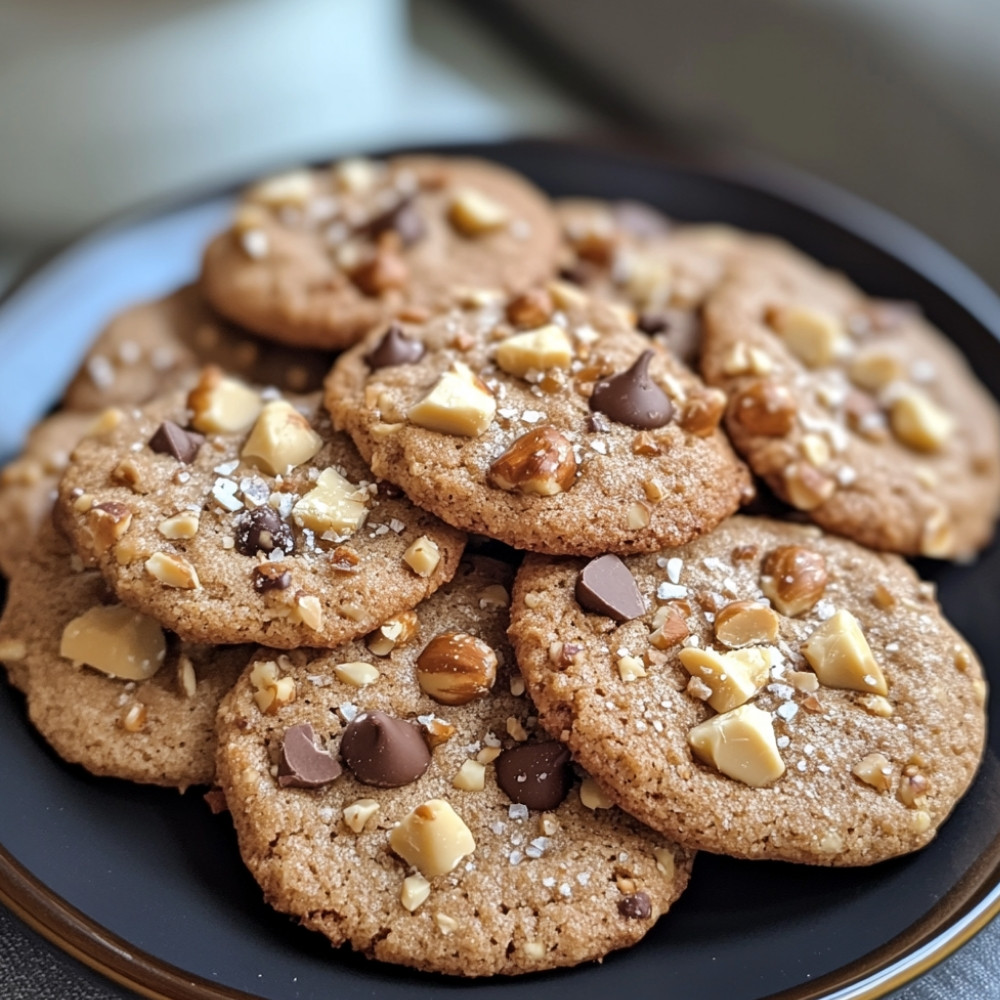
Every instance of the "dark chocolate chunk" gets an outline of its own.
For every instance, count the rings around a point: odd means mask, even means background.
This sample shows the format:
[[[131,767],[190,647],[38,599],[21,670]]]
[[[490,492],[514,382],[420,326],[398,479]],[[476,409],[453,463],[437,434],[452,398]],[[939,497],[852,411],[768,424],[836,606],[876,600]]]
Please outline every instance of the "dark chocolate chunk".
[[[531,809],[546,811],[558,808],[569,792],[572,780],[569,751],[561,744],[553,740],[541,743],[521,744],[504,751],[495,760],[495,773],[497,784],[513,802],[526,805]]]
[[[617,226],[627,234],[641,240],[645,240],[665,235],[671,228],[671,222],[659,211],[641,202],[625,200],[614,203],[613,212]]]
[[[253,588],[258,593],[264,593],[271,590],[283,590],[288,588],[292,581],[292,575],[284,566],[274,563],[264,563],[255,567],[252,572],[251,577]]]
[[[575,590],[576,600],[585,610],[608,616],[620,622],[628,621],[642,616],[645,612],[645,605],[641,594],[632,574],[622,560],[614,554],[607,554],[591,560],[579,573]]]
[[[294,538],[290,527],[272,507],[262,506],[244,512],[236,522],[234,537],[236,550],[245,556],[255,556],[258,552],[271,553],[277,548],[286,554],[294,552]]]
[[[372,217],[361,227],[360,232],[374,239],[389,231],[396,231],[403,246],[410,246],[422,239],[426,233],[426,226],[411,197],[404,197]]]
[[[308,722],[288,728],[284,735],[278,767],[278,784],[283,787],[317,788],[330,783],[341,775],[342,767],[330,753],[317,747],[313,727]]]
[[[661,427],[667,424],[673,415],[674,407],[666,393],[654,382],[649,373],[649,367],[654,351],[648,350],[643,352],[634,364],[626,371],[600,380],[595,385],[589,403],[591,409],[605,414],[614,421],[639,429],[649,429]]]
[[[431,760],[431,755],[420,726],[388,715],[382,712],[376,711],[357,716],[345,729],[341,739],[340,752],[345,762],[358,781],[375,787],[388,788],[399,787],[413,782],[425,772]]]
[[[642,332],[650,336],[667,331],[669,323],[666,317],[660,313],[642,312],[636,323],[636,327]]]
[[[190,464],[195,458],[200,447],[205,442],[205,437],[199,433],[188,431],[171,421],[165,420],[154,433],[148,443],[151,450],[157,453],[168,454],[184,464]]]
[[[420,342],[409,339],[397,324],[393,323],[388,328],[376,347],[365,356],[365,362],[372,370],[390,366],[417,363],[425,352],[425,346]]]
[[[652,910],[650,898],[644,891],[623,896],[618,903],[618,911],[625,919],[649,919],[652,915]]]

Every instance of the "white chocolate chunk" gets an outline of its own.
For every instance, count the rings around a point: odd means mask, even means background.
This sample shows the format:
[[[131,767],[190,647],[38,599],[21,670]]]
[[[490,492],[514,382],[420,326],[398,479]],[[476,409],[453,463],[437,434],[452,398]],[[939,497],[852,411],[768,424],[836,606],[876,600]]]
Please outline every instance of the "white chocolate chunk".
[[[389,843],[392,850],[428,878],[446,874],[454,869],[461,859],[474,852],[476,845],[471,832],[449,803],[441,799],[432,799],[423,803],[410,812],[389,834]]]
[[[404,879],[401,890],[400,902],[408,911],[413,912],[427,899],[430,893],[430,882],[421,875],[411,875]]]
[[[466,365],[460,362],[455,362],[452,370],[442,374],[438,381],[428,394],[410,408],[407,416],[411,423],[431,430],[470,437],[479,437],[492,422],[497,404],[492,394],[482,381],[476,377]]]
[[[905,445],[919,452],[938,452],[947,441],[954,429],[955,423],[953,417],[919,390],[910,388],[895,398],[890,407],[890,425],[896,438]]]
[[[453,226],[464,235],[473,237],[485,234],[500,228],[506,224],[509,218],[509,213],[503,205],[479,191],[467,187],[456,192],[448,208],[448,217]]]
[[[432,574],[440,562],[440,550],[435,541],[427,536],[419,536],[406,550],[403,555],[403,559],[407,564],[418,576],[427,577]]]
[[[358,530],[364,522],[368,512],[366,504],[368,494],[351,483],[332,468],[327,468],[320,474],[314,487],[292,507],[292,516],[296,523],[321,535],[326,532],[333,532],[340,536],[351,534]]]
[[[345,824],[355,833],[359,834],[363,832],[369,820],[378,813],[380,806],[377,800],[366,798],[357,800],[344,808],[343,815]]]
[[[468,791],[482,791],[485,786],[485,765],[479,761],[468,759],[463,763],[453,779],[453,787]]]
[[[875,694],[885,696],[888,692],[885,679],[873,656],[867,640],[854,616],[846,610],[840,610],[816,629],[802,646],[801,651],[824,686]]]
[[[612,807],[613,803],[591,776],[586,776],[580,786],[579,793],[581,803],[590,810],[607,809]]]
[[[237,380],[224,376],[219,369],[208,368],[203,371],[198,384],[188,395],[187,404],[193,413],[191,424],[200,433],[242,433],[251,427],[260,412],[262,404],[258,393]]]
[[[852,359],[848,369],[848,376],[854,384],[865,390],[876,392],[888,385],[905,377],[906,372],[903,362],[898,356],[879,347],[869,347],[861,351]]]
[[[163,663],[166,653],[166,640],[162,629],[154,620],[122,605],[95,606],[67,624],[61,635],[60,656],[89,666],[111,676],[138,681],[152,677]]]
[[[313,429],[306,418],[286,400],[274,400],[263,407],[241,452],[242,459],[272,475],[283,475],[315,456],[322,446],[322,439]]]
[[[679,659],[688,673],[702,681],[711,689],[712,694],[707,700],[709,705],[718,712],[728,712],[749,701],[768,680],[770,667],[775,650],[771,647],[755,647],[723,653],[696,647],[685,647],[679,651]]]
[[[810,369],[828,366],[850,350],[850,338],[843,323],[834,315],[818,309],[791,305],[774,310],[770,318],[770,323],[792,353]]]
[[[571,365],[574,357],[573,346],[565,330],[553,324],[509,336],[498,345],[496,353],[497,364],[504,371],[517,377],[524,377],[530,370],[545,371],[553,368],[567,370]]]
[[[770,715],[753,705],[743,705],[735,710],[716,716],[693,728],[688,735],[688,743],[697,757],[727,776],[754,787],[763,787],[773,782],[785,772],[785,766],[778,751]]]

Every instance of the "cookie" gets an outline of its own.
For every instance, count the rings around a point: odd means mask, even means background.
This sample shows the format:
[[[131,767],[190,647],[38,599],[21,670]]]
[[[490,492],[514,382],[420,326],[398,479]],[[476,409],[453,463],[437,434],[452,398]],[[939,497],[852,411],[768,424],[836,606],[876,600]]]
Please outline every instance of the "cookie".
[[[561,739],[621,807],[686,846],[750,859],[767,858],[821,865],[865,865],[918,849],[931,840],[973,778],[984,747],[986,686],[977,656],[943,617],[932,591],[903,560],[821,532],[817,527],[737,516],[683,549],[616,560],[612,555],[589,562],[528,557],[518,575],[512,602],[510,636],[542,726]]]
[[[189,641],[213,643],[266,642],[273,646],[330,646],[374,629],[393,614],[413,606],[453,574],[461,554],[465,536],[411,505],[394,487],[376,482],[345,435],[333,433],[317,396],[284,398],[274,390],[259,392],[209,367],[187,395],[182,390],[121,416],[118,425],[103,435],[87,437],[75,451],[62,481],[56,516],[84,559],[95,559],[120,600],[151,616]]]
[[[294,172],[269,179],[249,189],[238,206],[233,227],[213,240],[205,252],[201,281],[206,298],[224,315],[261,334],[289,344],[339,349],[354,343],[373,326],[402,310],[435,308],[452,300],[455,287],[491,287],[514,293],[552,274],[558,249],[558,227],[546,198],[524,179],[497,165],[476,160],[409,156],[386,161],[346,160],[323,170]]]
[[[11,578],[7,605],[0,620],[0,655],[14,684],[26,694],[28,716],[41,735],[64,760],[81,765],[94,774],[183,789],[191,785],[211,783],[215,770],[215,716],[222,695],[231,687],[247,663],[252,646],[215,647],[177,642],[149,618],[115,603],[98,571],[81,569],[67,542],[47,522],[36,535],[28,560],[19,565]]]
[[[364,342],[340,357],[327,382],[326,401],[336,426],[346,428],[376,474],[397,483],[417,503],[459,528],[489,536],[519,548],[557,554],[644,551],[683,543],[710,529],[749,496],[749,477],[717,425],[725,402],[665,351],[628,327],[617,309],[591,299],[576,288],[559,284],[505,301],[488,298],[422,323],[394,323],[374,331]]]
[[[62,399],[67,409],[93,411],[112,406],[138,405],[179,386],[190,373],[203,365],[213,364],[248,381],[302,394],[319,388],[334,356],[330,352],[286,349],[255,336],[222,319],[210,310],[196,286],[188,285],[160,299],[129,308],[110,321],[91,346]]]
[[[1000,502],[1000,428],[995,401],[977,381],[960,353],[910,307],[867,299],[845,280],[814,265],[778,268],[750,260],[735,268],[706,305],[702,371],[707,381],[730,394],[725,423],[736,448],[781,498],[825,528],[879,549],[940,558],[968,558],[991,539]]]
[[[379,655],[358,641],[332,651],[260,652],[220,708],[218,774],[236,827],[242,856],[272,905],[339,944],[346,942],[373,958],[436,972],[470,976],[527,972],[588,961],[639,940],[680,894],[689,876],[692,857],[609,805],[571,766],[564,748],[540,734],[504,634],[512,568],[481,556],[464,562],[455,579],[415,610],[393,648]]]
[[[19,561],[24,558],[39,527],[50,516],[58,482],[69,460],[69,455],[80,439],[94,423],[93,415],[59,412],[43,420],[32,429],[20,455],[0,470],[0,572],[11,577]]]

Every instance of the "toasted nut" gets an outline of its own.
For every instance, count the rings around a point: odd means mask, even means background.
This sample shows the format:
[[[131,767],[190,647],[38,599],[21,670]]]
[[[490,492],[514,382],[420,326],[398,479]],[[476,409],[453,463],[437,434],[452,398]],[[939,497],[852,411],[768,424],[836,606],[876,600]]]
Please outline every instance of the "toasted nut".
[[[922,808],[926,803],[926,797],[930,791],[931,784],[928,778],[913,765],[907,765],[903,770],[897,791],[897,799],[909,808]]]
[[[547,288],[558,308],[566,310],[576,310],[585,308],[590,300],[588,295],[580,288],[568,282],[562,281],[552,281],[547,284]]]
[[[203,433],[241,433],[249,429],[257,418],[262,406],[259,394],[242,383],[223,374],[222,370],[214,366],[204,368],[198,383],[187,396],[187,405],[193,413],[191,424],[197,430]]]
[[[401,252],[401,243],[398,233],[386,232],[379,239],[373,254],[348,267],[348,274],[352,281],[365,295],[376,297],[392,289],[403,288],[408,284],[410,275],[409,268]]]
[[[377,656],[388,656],[394,648],[406,645],[417,633],[419,626],[418,618],[413,611],[404,611],[393,618],[389,619],[367,637],[367,645],[369,650]]]
[[[738,342],[730,350],[723,360],[723,370],[725,374],[732,376],[751,374],[763,376],[770,374],[774,366],[772,359],[766,352],[756,347],[750,347],[742,342]]]
[[[516,327],[520,329],[535,329],[542,326],[548,322],[555,308],[552,298],[545,289],[535,289],[516,296],[509,302],[506,308],[507,319]]]
[[[483,382],[463,363],[455,361],[451,370],[442,374],[431,391],[407,411],[407,416],[411,423],[438,432],[478,438],[489,426],[495,414],[496,403],[492,394]]]
[[[142,495],[148,493],[150,489],[148,477],[144,477],[142,470],[132,458],[125,458],[120,461],[111,472],[111,477],[113,481],[127,486],[135,493]],[[92,505],[93,499],[88,494],[84,494],[74,504],[75,510],[89,510],[89,505],[85,507],[81,506],[89,499]]]
[[[731,711],[718,715],[695,727],[688,733],[688,743],[695,755],[704,762],[714,767],[723,774],[753,787],[763,787],[778,779],[786,769],[778,751],[770,715],[753,705],[743,705]]]
[[[103,434],[108,433],[119,425],[124,418],[124,414],[122,410],[116,407],[109,407],[99,413],[87,429],[84,436],[99,436]]]
[[[825,558],[820,553],[802,546],[782,546],[767,554],[763,562],[760,583],[761,590],[781,614],[793,617],[810,610],[823,596],[828,580]]]
[[[110,676],[139,681],[152,677],[163,663],[166,653],[166,640],[162,628],[152,619],[121,605],[94,606],[69,622],[63,629],[60,645],[60,656],[90,666]]]
[[[522,947],[522,951],[526,959],[534,961],[540,961],[545,957],[546,951],[544,943],[540,941],[525,941]]]
[[[593,810],[612,808],[613,803],[596,783],[592,777],[586,776],[579,789],[580,801],[587,808]]]
[[[427,536],[419,536],[406,550],[403,555],[403,559],[407,564],[418,576],[429,577],[435,570],[440,562],[440,551],[436,543]]]
[[[6,640],[0,640],[0,662],[16,662],[25,659],[28,651],[27,646],[22,640],[16,639],[8,639]]]
[[[351,194],[363,194],[374,186],[383,172],[383,166],[370,159],[359,157],[352,157],[340,161],[333,169],[333,173],[338,186],[343,190]]]
[[[491,607],[500,608],[507,608],[510,604],[510,595],[506,588],[500,584],[494,584],[486,587],[479,591],[478,596],[479,607],[482,609]]]
[[[444,743],[454,735],[456,731],[456,727],[452,724],[442,719],[432,717],[421,724],[425,733],[426,741],[431,749]]]
[[[809,694],[815,694],[819,689],[819,679],[814,673],[807,671],[794,671],[786,675],[786,680],[797,690]]]
[[[851,345],[850,338],[843,323],[834,315],[818,309],[791,305],[770,310],[767,318],[770,326],[777,332],[791,352],[809,368],[817,368],[829,365],[848,352]]]
[[[476,753],[476,760],[485,765],[493,762],[500,754],[502,750],[498,747],[492,747],[486,746]]]
[[[871,598],[873,604],[881,610],[890,610],[897,605],[897,600],[894,594],[886,588],[883,584],[879,583],[873,590]]]
[[[851,613],[845,610],[840,610],[816,629],[802,646],[801,651],[818,676],[820,683],[826,686],[882,695],[886,695],[888,691],[885,679],[871,652],[869,645],[857,621]]]
[[[193,698],[197,692],[197,678],[192,661],[187,655],[182,654],[178,657],[177,670],[177,676],[179,688],[186,698]]]
[[[690,633],[686,620],[679,610],[673,605],[667,604],[657,609],[651,624],[650,643],[658,649],[665,650],[673,647],[687,637]]]
[[[551,496],[569,489],[575,481],[577,465],[572,446],[568,439],[552,426],[541,426],[518,438],[490,467],[488,477],[490,484],[504,490],[530,495]]]
[[[632,656],[623,656],[618,658],[616,665],[622,681],[626,683],[631,683],[638,679],[646,676],[646,673],[643,662],[640,658]]]
[[[810,464],[816,467],[822,467],[830,461],[832,454],[830,446],[825,438],[815,433],[811,433],[803,436],[799,444],[800,449],[803,455]]]
[[[817,842],[817,846],[820,852],[824,854],[836,854],[843,850],[844,844],[843,836],[839,831],[832,829],[827,829]]]
[[[485,786],[485,765],[475,760],[466,759],[452,781],[453,786],[459,789],[469,791],[482,791]]]
[[[128,530],[132,522],[132,511],[122,503],[112,501],[93,505],[87,513],[87,525],[91,535],[94,552],[100,556],[119,541]]]
[[[506,731],[513,739],[519,742],[524,742],[528,736],[527,730],[521,720],[514,716],[509,716],[506,721]]]
[[[930,815],[926,810],[918,809],[909,815],[908,820],[908,827],[910,831],[916,834],[920,834],[925,832],[931,827],[932,819]]]
[[[373,665],[363,661],[351,661],[335,665],[333,669],[336,676],[342,681],[352,686],[360,688],[374,683],[379,677],[379,670]]]
[[[160,551],[155,553],[147,559],[144,565],[146,570],[155,578],[167,586],[182,589],[196,590],[202,587],[195,567],[186,559],[177,555]]]
[[[165,519],[158,524],[157,530],[164,537],[171,540],[181,540],[193,538],[197,534],[200,524],[200,517],[197,512],[186,511],[172,517]]]
[[[950,513],[947,508],[942,505],[933,511],[925,521],[921,532],[920,545],[920,553],[925,556],[936,558],[947,558],[955,554],[955,537]]]
[[[858,703],[870,714],[882,718],[889,718],[893,716],[894,712],[894,708],[887,698],[876,694],[863,694],[857,699]]]
[[[416,662],[417,680],[422,690],[436,701],[449,705],[460,705],[482,697],[488,693],[496,680],[497,656],[494,650],[478,637],[462,632],[445,632],[432,639],[420,654]]]
[[[852,774],[867,784],[880,791],[886,791],[890,789],[892,784],[892,766],[886,757],[880,753],[873,753],[868,755],[852,767]]]
[[[301,593],[297,595],[291,617],[293,621],[301,622],[314,631],[319,631],[322,627],[324,616],[322,605],[319,599],[316,595]]]
[[[751,383],[733,396],[730,405],[730,412],[734,420],[750,434],[768,436],[783,436],[789,433],[794,425],[797,409],[797,405],[791,391],[785,386],[769,380],[759,380]]]
[[[728,712],[745,703],[757,693],[769,679],[769,671],[776,651],[773,646],[753,647],[721,654],[713,650],[694,647],[681,648],[678,655],[682,665],[688,673],[705,683],[713,692],[707,699],[708,704],[718,712]]]
[[[564,329],[551,323],[537,329],[516,334],[505,339],[496,348],[496,362],[502,370],[517,377],[523,377],[531,370],[542,372],[551,369],[569,369],[574,357],[573,345]]]
[[[401,890],[400,900],[405,909],[413,913],[428,897],[430,893],[430,883],[422,875],[416,874],[404,879]]]
[[[648,526],[650,522],[650,509],[648,504],[643,501],[635,501],[628,508],[626,519],[626,525],[629,530],[640,530]]]
[[[331,532],[340,537],[354,533],[361,527],[367,516],[368,493],[351,483],[332,468],[326,468],[319,476],[314,487],[292,507],[292,516],[297,525],[313,531],[318,535]]]
[[[892,431],[899,441],[914,450],[922,452],[938,452],[947,441],[955,426],[953,417],[922,392],[911,388],[895,398],[890,405],[889,415]]]
[[[673,853],[670,849],[661,847],[662,848],[653,848],[653,854],[656,861],[657,870],[664,876],[668,882],[672,881],[674,877],[676,868],[676,861]]]
[[[859,351],[848,366],[848,376],[854,384],[867,391],[876,392],[893,382],[903,379],[906,373],[902,359],[880,347],[868,347]]]
[[[652,503],[660,502],[666,495],[666,489],[660,481],[656,479],[648,479],[643,481],[642,486],[646,499]]]
[[[634,454],[649,457],[657,455],[661,453],[661,448],[655,437],[649,431],[639,431],[633,438],[631,447]]]
[[[472,237],[479,236],[497,230],[508,222],[509,214],[506,208],[498,202],[475,189],[464,189],[456,192],[448,208],[448,218],[452,225],[464,235]]]
[[[380,805],[376,799],[364,798],[355,801],[344,808],[343,813],[344,822],[354,833],[359,834],[363,832],[371,819],[380,811]]]
[[[726,395],[719,389],[704,389],[693,393],[687,398],[681,409],[679,424],[683,430],[696,436],[703,437],[711,435],[718,426],[726,406]]]
[[[145,704],[138,702],[134,703],[125,710],[121,719],[121,727],[127,731],[134,733],[142,731],[146,724],[148,716],[147,710]]]
[[[446,874],[454,869],[460,860],[475,851],[475,841],[467,826],[446,801],[439,799],[432,799],[416,807],[389,833],[389,843],[392,850],[428,878]]]
[[[266,714],[274,714],[281,708],[295,700],[296,690],[294,679],[288,676],[282,676],[279,671],[279,663],[275,661],[257,661],[251,670],[250,679],[254,692],[254,698],[260,710]]]
[[[459,929],[459,922],[451,916],[441,912],[436,912],[434,916],[435,923],[442,934],[446,936]]]
[[[312,428],[304,416],[285,400],[274,400],[263,407],[241,452],[242,459],[272,475],[282,475],[315,456],[322,446],[322,439]]]
[[[751,601],[736,601],[725,606],[717,612],[714,627],[717,640],[727,647],[738,647],[753,643],[772,642],[777,638],[779,625],[778,617],[772,609],[766,605]]]
[[[274,208],[279,208],[287,206],[302,207],[310,200],[315,192],[315,179],[309,171],[301,169],[291,171],[262,180],[249,189],[246,195],[247,200]]]

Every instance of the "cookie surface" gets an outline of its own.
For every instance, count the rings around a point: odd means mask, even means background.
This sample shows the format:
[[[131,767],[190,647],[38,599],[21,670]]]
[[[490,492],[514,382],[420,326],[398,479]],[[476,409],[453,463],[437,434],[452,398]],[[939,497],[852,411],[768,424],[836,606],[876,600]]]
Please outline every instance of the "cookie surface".
[[[139,405],[180,385],[190,373],[203,365],[214,364],[246,380],[292,392],[305,393],[319,388],[333,358],[329,352],[286,349],[257,337],[225,321],[209,309],[197,287],[190,284],[162,298],[131,307],[112,319],[92,344],[62,399],[67,409],[91,411],[111,406]]]
[[[326,402],[336,425],[347,430],[376,473],[397,483],[417,503],[458,527],[492,537],[519,548],[554,553],[638,552],[682,543],[708,530],[745,500],[750,480],[717,425],[725,401],[663,350],[650,342],[625,324],[618,311],[564,284],[507,301],[495,300],[442,315],[423,325],[402,323],[375,330],[363,343],[342,355],[327,381]],[[598,387],[614,380],[602,395]]]
[[[710,383],[724,388],[731,397],[725,423],[736,448],[779,495],[825,528],[879,549],[944,558],[968,558],[990,539],[1000,503],[1000,431],[996,403],[980,385],[957,350],[912,309],[866,299],[847,282],[815,265],[778,268],[745,261],[713,295],[706,307],[702,372]]]
[[[214,643],[265,642],[273,646],[332,645],[372,630],[391,615],[414,605],[454,573],[465,537],[375,481],[346,436],[332,432],[317,395],[287,399],[273,391],[259,392],[207,368],[189,395],[178,392],[125,415],[110,432],[85,439],[76,450],[62,482],[56,515],[84,559],[95,559],[119,598],[192,641]],[[185,432],[189,422],[205,434]]]
[[[298,171],[261,182],[244,194],[233,228],[212,241],[204,256],[201,285],[209,301],[224,315],[261,334],[291,344],[337,349],[352,344],[374,325],[404,309],[435,308],[451,300],[456,287],[494,288],[514,292],[548,276],[555,265],[559,231],[548,201],[529,182],[497,165],[475,160],[409,156],[382,162],[363,160],[344,161],[321,171]]]
[[[80,569],[66,541],[48,523],[38,533],[28,560],[18,566],[11,579],[7,604],[0,620],[0,656],[13,683],[26,694],[29,718],[41,735],[65,761],[80,764],[95,774],[137,782],[182,788],[212,782],[215,770],[215,717],[219,702],[245,666],[253,647],[215,647],[182,643],[167,637],[156,624],[116,605],[98,571]],[[85,642],[100,655],[105,668],[127,672],[130,653],[134,662],[150,650],[164,651],[160,666],[150,678],[138,680],[115,676],[61,655],[64,633],[77,621],[77,643]]]
[[[455,579],[415,610],[417,633],[380,658],[359,642],[326,653],[295,651],[282,658],[265,649],[256,656],[294,684],[294,699],[265,715],[254,695],[268,697],[265,686],[249,668],[222,706],[219,717],[219,774],[238,834],[242,855],[272,905],[330,938],[381,960],[457,975],[511,974],[583,962],[639,940],[686,885],[692,857],[614,808],[589,809],[581,803],[578,775],[567,766],[568,755],[526,770],[522,783],[515,765],[510,787],[528,787],[545,802],[514,803],[495,777],[514,747],[531,755],[563,749],[537,732],[528,698],[510,693],[518,675],[505,637],[507,589],[513,570],[493,560],[478,557],[463,562]],[[491,649],[499,660],[492,690],[462,704],[442,704],[425,694],[417,679],[417,660],[444,633],[458,632],[472,642],[462,664],[479,669]],[[329,767],[341,750],[343,774],[314,788],[282,786],[290,770],[280,762],[289,730],[311,724],[313,748],[323,759],[311,771]],[[409,815],[420,808],[433,815],[427,840],[413,854],[394,839],[410,827]],[[374,666],[379,676],[359,689],[334,672],[354,660]],[[356,743],[376,720],[383,741],[373,759],[357,754]],[[442,741],[429,750],[424,728],[433,727]],[[407,732],[420,746],[401,750]],[[475,685],[468,671],[458,681]]]
[[[647,610],[619,609],[639,616],[627,622],[588,610],[595,598],[576,588],[583,561],[528,557],[515,583],[510,636],[545,729],[559,736],[624,809],[685,845],[740,857],[778,859],[824,865],[865,865],[927,844],[972,780],[984,745],[986,685],[976,656],[942,616],[929,584],[922,584],[904,561],[805,526],[735,516],[702,540],[670,553],[630,557],[624,564]],[[612,591],[620,605],[630,581],[595,580],[590,570],[589,592]]]

